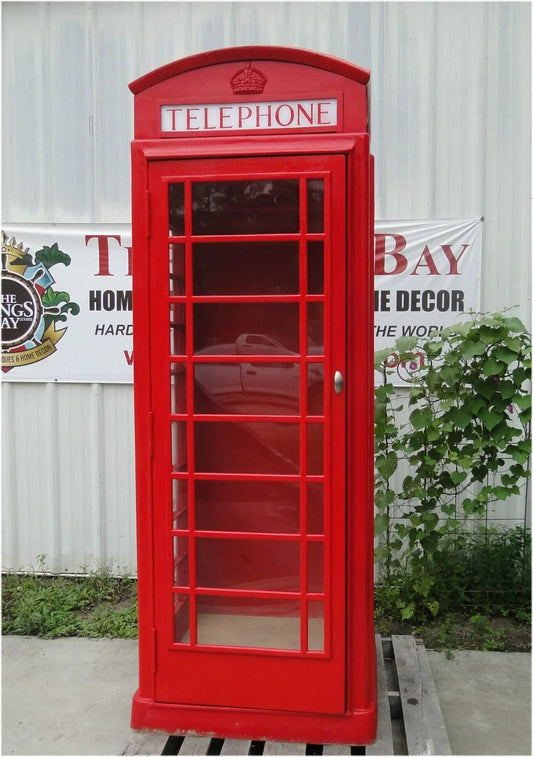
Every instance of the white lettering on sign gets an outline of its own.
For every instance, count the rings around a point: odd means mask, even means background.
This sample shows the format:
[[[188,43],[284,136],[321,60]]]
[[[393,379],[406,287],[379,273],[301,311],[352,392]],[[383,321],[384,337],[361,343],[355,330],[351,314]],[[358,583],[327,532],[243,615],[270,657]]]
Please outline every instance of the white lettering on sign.
[[[228,131],[323,127],[332,127],[337,125],[337,99],[264,102],[256,102],[221,104],[200,104],[166,105],[161,106],[161,131],[169,132]]]

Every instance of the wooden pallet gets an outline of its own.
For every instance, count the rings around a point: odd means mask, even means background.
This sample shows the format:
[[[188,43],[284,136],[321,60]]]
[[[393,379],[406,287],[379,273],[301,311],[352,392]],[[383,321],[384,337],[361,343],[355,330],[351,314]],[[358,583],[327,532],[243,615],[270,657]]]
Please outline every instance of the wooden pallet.
[[[192,735],[173,736],[160,732],[132,732],[122,755],[179,755],[185,757],[196,755],[371,755],[450,755],[451,751],[436,690],[424,645],[410,636],[394,636],[385,639],[376,635],[378,697],[378,724],[376,741],[371,745],[365,747],[354,745],[326,745],[201,737]]]

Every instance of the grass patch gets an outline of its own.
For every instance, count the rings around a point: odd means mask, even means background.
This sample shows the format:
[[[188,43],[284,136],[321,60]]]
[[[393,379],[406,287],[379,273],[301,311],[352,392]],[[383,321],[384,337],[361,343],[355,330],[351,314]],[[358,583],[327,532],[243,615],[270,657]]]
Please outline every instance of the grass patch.
[[[116,578],[105,572],[97,572],[85,577],[73,577],[7,574],[2,577],[2,634],[32,635],[48,638],[71,636],[122,638],[137,638],[137,581],[128,577]]]
[[[421,639],[427,648],[439,651],[456,650],[469,650],[515,652],[531,652],[531,623],[526,620],[521,621],[510,617],[490,617],[478,614],[471,616],[464,614],[449,613],[445,616],[419,623],[395,620],[381,616],[375,619],[375,631],[383,636],[394,634],[405,635],[413,635]],[[376,608],[378,615],[380,608]]]
[[[419,603],[409,618],[405,619],[405,608],[415,595],[412,589],[413,576],[407,569],[375,587],[375,631],[385,636],[396,634],[413,634],[421,638],[429,649],[474,649],[490,651],[531,651],[531,541],[529,533],[519,529],[508,531],[493,531],[443,541],[428,573],[431,580],[431,589],[426,602]],[[129,577],[115,578],[104,570],[84,577],[67,577],[33,574],[25,575],[5,574],[2,581],[2,634],[33,635],[48,638],[66,636],[137,638],[137,581]]]
[[[409,564],[393,572],[375,587],[375,618],[376,630],[384,635],[397,634],[414,634],[422,637],[426,646],[436,649],[477,649],[489,651],[531,651],[531,534],[522,528],[508,529],[491,528],[480,532],[462,533],[443,538],[424,571],[425,594],[415,591],[421,585],[420,574],[410,570]]]

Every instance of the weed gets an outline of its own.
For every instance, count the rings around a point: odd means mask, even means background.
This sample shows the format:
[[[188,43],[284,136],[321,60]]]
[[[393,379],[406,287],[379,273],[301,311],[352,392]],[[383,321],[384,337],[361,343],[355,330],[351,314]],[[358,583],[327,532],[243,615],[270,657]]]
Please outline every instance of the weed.
[[[28,575],[6,574],[2,580],[2,630],[3,634],[34,635],[49,638],[64,636],[90,636],[133,637],[137,635],[136,582],[128,577],[114,578],[106,570],[83,577],[55,577],[39,575]]]
[[[409,564],[395,568],[376,588],[377,617],[387,615],[396,619],[422,622],[437,616],[446,617],[450,612],[472,616],[479,614],[491,617],[511,617],[520,622],[530,622],[531,610],[531,534],[520,527],[515,529],[499,530],[495,528],[485,531],[448,535],[440,540],[439,546],[425,570],[423,576]]]

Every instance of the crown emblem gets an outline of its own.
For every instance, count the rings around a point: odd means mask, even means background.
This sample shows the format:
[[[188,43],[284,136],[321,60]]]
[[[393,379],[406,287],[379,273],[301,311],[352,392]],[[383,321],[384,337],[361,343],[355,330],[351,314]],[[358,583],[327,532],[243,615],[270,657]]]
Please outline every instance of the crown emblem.
[[[29,254],[29,248],[23,249],[23,245],[21,242],[17,247],[17,243],[14,237],[8,242],[8,235],[2,231],[2,237],[1,250],[3,267],[7,267],[7,263],[23,265],[23,258]]]
[[[267,77],[259,70],[251,67],[251,63],[249,62],[229,80],[234,94],[261,94],[267,81]]]

